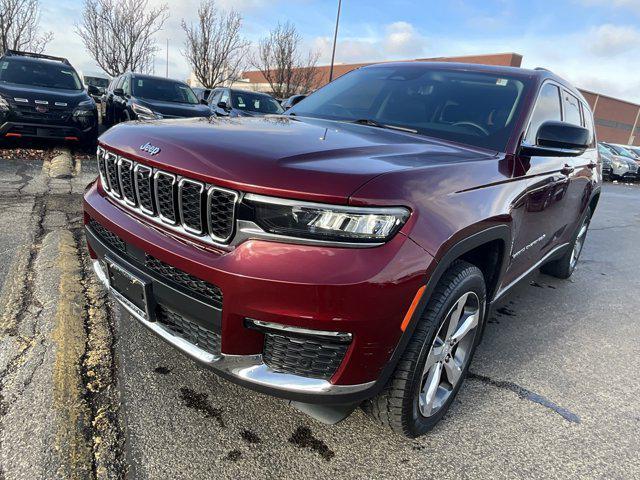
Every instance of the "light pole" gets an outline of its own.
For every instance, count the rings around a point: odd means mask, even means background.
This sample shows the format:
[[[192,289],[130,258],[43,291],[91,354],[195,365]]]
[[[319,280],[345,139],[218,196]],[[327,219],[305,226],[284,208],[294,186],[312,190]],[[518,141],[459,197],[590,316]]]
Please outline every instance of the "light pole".
[[[329,80],[330,83],[333,78],[334,63],[335,57],[336,46],[338,31],[339,23],[341,8],[341,0],[338,0],[338,8],[334,35],[331,62]]]

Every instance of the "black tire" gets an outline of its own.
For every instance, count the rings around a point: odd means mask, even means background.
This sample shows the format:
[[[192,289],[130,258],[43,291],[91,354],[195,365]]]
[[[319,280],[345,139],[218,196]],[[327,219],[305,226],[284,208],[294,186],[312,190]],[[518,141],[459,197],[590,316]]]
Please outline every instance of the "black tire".
[[[587,207],[586,211],[576,229],[573,236],[570,244],[563,256],[558,259],[541,266],[541,271],[546,274],[561,279],[568,279],[574,272],[578,262],[586,237],[592,214],[590,207]],[[585,228],[584,233],[581,235],[583,227]],[[576,247],[579,240],[581,243]],[[577,247],[577,253],[575,251]]]
[[[465,378],[480,336],[486,309],[486,290],[484,278],[481,271],[473,265],[463,261],[455,261],[443,275],[424,310],[406,349],[385,389],[377,396],[363,403],[363,409],[378,422],[399,434],[412,438],[423,435],[433,428],[447,412]],[[473,332],[466,364],[461,366],[462,373],[446,400],[432,416],[425,416],[421,413],[418,397],[423,388],[423,370],[434,341],[448,319],[448,315],[459,299],[468,292],[474,293],[479,301],[478,306],[479,319]]]

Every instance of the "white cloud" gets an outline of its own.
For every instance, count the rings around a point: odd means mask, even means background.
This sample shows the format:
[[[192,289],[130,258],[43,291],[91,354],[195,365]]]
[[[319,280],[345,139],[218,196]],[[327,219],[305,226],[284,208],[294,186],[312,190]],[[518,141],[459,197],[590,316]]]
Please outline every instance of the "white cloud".
[[[633,27],[629,26],[622,26],[610,24],[605,24],[590,30],[589,35],[590,39],[589,44],[589,50],[596,55],[607,57],[639,49],[640,39],[640,31]]]
[[[369,31],[366,36],[354,37],[339,37],[338,44],[336,48],[336,62],[345,63],[407,59],[413,59],[424,55],[428,44],[427,39],[410,23],[401,21],[388,24],[382,27],[379,34],[376,30]],[[317,49],[321,54],[320,61],[326,63],[330,61],[333,37],[316,37],[312,43],[312,48]]]
[[[587,6],[598,6],[605,7],[608,9],[628,9],[640,13],[640,0],[578,0],[577,2]]]

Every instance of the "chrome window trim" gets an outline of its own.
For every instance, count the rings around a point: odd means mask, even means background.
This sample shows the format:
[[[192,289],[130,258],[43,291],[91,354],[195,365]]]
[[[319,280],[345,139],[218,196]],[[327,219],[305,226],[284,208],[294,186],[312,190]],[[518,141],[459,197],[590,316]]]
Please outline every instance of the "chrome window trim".
[[[120,187],[122,198],[128,206],[136,207],[135,197],[133,200],[128,199],[124,191],[122,180],[123,164],[129,164],[128,172],[129,172],[130,177],[133,172],[133,161],[122,157],[118,157],[117,167],[118,169],[118,175]],[[135,185],[134,187],[134,196],[135,194]]]
[[[138,173],[142,171],[147,171],[146,179],[147,183],[152,180],[153,174],[153,168],[137,163],[134,167],[134,187],[138,200],[140,197],[139,188]],[[155,216],[155,211],[147,209],[142,203],[138,202],[138,208],[140,212],[145,215],[151,216]],[[151,201],[152,203],[152,209],[154,206],[153,191],[152,193]]]
[[[174,225],[178,224],[179,217],[175,207],[175,196],[174,187],[176,183],[176,175],[160,170],[156,170],[153,176],[154,185],[153,193],[156,207],[158,212],[158,216],[163,223],[170,225]],[[158,180],[161,175],[172,179],[172,184],[171,182],[172,192],[173,208],[174,212],[175,220],[165,217],[162,213],[159,202],[158,189]]]
[[[240,195],[238,192],[220,187],[214,186],[210,186],[207,191],[206,206],[206,215],[207,229],[209,233],[208,236],[216,243],[226,244],[234,235],[236,228],[236,214],[237,206],[240,202]],[[216,190],[230,194],[234,197],[233,209],[231,221],[232,227],[230,233],[226,238],[218,237],[212,234],[211,217],[211,196]]]
[[[204,183],[186,178],[182,177],[178,182],[178,209],[180,224],[187,232],[200,236],[204,234],[205,221],[202,217],[202,194],[205,189]],[[197,230],[192,228],[187,225],[184,219],[183,203],[182,198],[182,189],[185,184],[191,184],[199,187],[200,203],[200,223],[201,229]]]

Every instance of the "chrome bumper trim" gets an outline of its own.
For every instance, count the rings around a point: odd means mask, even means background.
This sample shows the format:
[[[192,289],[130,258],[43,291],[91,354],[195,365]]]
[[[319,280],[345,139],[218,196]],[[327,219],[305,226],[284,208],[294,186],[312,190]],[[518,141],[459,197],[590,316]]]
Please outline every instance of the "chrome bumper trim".
[[[324,380],[277,372],[268,367],[262,360],[262,354],[250,355],[229,355],[223,354],[215,355],[205,351],[175,335],[157,323],[149,321],[141,316],[137,308],[133,308],[128,300],[110,287],[108,278],[99,260],[93,260],[93,268],[98,278],[105,286],[119,303],[137,320],[150,330],[178,349],[215,370],[242,381],[284,392],[320,395],[338,395],[355,393],[368,389],[374,385],[375,381],[361,384],[349,385],[336,385]]]

